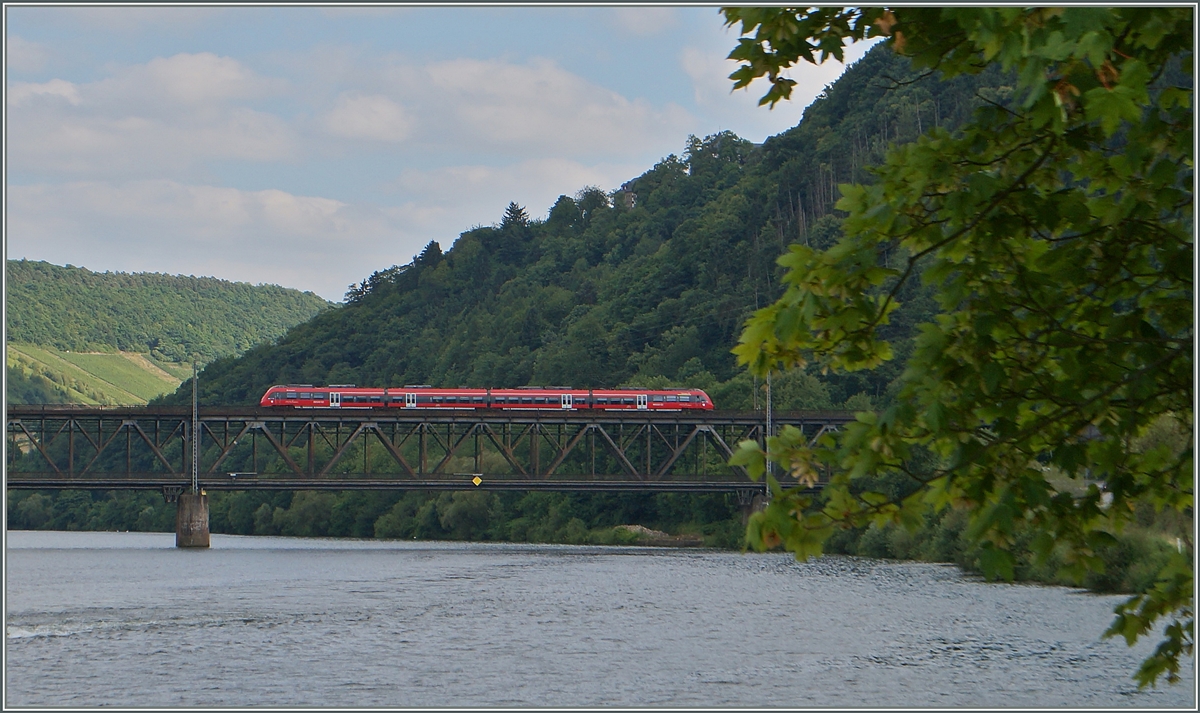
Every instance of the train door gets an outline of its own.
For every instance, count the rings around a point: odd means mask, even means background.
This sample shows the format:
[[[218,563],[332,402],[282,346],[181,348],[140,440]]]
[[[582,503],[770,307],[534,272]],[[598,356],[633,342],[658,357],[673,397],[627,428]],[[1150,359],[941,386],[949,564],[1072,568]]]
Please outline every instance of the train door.
[[[340,408],[341,404],[341,394],[337,392],[331,392],[329,395],[329,408]]]
[[[573,396],[570,394],[561,394],[561,409],[571,409],[573,406]]]
[[[636,397],[636,405],[637,409],[643,409],[643,410],[648,408],[648,395],[644,394],[637,394]]]
[[[415,393],[409,392],[405,394],[405,408],[416,408],[417,404],[417,394]]]

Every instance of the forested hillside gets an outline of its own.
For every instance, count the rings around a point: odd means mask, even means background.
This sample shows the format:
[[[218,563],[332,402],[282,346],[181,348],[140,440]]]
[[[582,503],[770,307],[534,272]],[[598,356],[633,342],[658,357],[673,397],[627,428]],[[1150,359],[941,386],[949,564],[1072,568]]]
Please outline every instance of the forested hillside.
[[[211,278],[151,273],[95,272],[82,267],[60,266],[41,261],[9,260],[6,267],[7,338],[10,342],[34,344],[75,352],[141,352],[170,362],[184,362],[197,355],[201,361],[237,354],[254,345],[281,336],[290,327],[329,307],[329,303],[312,293],[270,285],[254,285]]]
[[[191,371],[190,358],[205,362],[218,357],[235,355],[250,346],[282,336],[288,327],[306,320],[331,304],[313,294],[271,285],[255,286],[215,279],[144,273],[98,273],[83,268],[22,260],[8,261],[6,279],[7,331],[6,365],[8,402],[16,404],[67,403],[137,405],[175,389]]]
[[[681,156],[672,155],[612,193],[591,186],[557,200],[545,220],[533,220],[514,202],[494,226],[465,231],[447,252],[434,242],[410,263],[380,270],[349,289],[346,307],[325,313],[291,331],[277,343],[209,364],[200,381],[204,403],[250,404],[273,383],[352,383],[377,386],[417,383],[452,386],[570,385],[583,388],[619,385],[685,384],[709,389],[719,408],[750,409],[757,403],[752,380],[736,368],[730,351],[748,314],[778,296],[776,259],[793,240],[828,246],[838,233],[833,207],[837,182],[869,180],[868,166],[880,160],[889,142],[912,140],[927,126],[956,124],[985,96],[1004,96],[1006,89],[994,73],[940,84],[935,77],[916,77],[901,57],[877,49],[851,68],[808,110],[801,125],[758,146],[727,132],[701,139],[690,137]],[[834,380],[796,373],[781,379],[775,394],[778,408],[865,406],[884,397],[894,371]],[[903,332],[919,317],[928,316],[931,302],[911,293],[891,328]]]

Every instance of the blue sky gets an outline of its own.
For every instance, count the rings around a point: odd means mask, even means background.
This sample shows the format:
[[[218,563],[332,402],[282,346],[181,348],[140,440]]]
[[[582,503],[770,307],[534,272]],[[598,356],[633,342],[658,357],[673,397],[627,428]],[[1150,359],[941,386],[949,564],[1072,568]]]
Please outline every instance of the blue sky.
[[[409,261],[430,239],[449,249],[461,231],[498,222],[509,200],[523,204],[533,217],[544,217],[557,197],[593,185],[609,191],[684,147],[687,137],[729,130],[756,143],[797,124],[806,105],[843,71],[840,64],[792,69],[798,84],[792,104],[770,111],[755,105],[764,87],[731,93],[727,76],[736,66],[723,59],[737,41],[713,6],[681,7],[18,7],[6,6],[6,255],[100,270],[204,275],[311,290],[333,301],[370,272]]]

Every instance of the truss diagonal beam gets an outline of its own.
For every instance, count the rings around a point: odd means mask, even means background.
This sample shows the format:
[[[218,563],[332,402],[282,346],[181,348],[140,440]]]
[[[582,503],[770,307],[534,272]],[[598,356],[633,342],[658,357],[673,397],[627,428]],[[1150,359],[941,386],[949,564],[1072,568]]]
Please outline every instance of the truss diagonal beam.
[[[506,461],[513,469],[517,473],[522,476],[529,476],[525,469],[518,461],[513,450],[498,437],[489,424],[482,424],[484,432],[492,444],[499,450]]]
[[[588,433],[597,429],[596,424],[586,424],[568,441],[566,445],[561,447],[557,455],[544,473],[544,477],[549,478],[557,469],[583,438]]]
[[[81,475],[87,473],[100,457],[110,444],[114,442],[119,435],[128,428],[129,424],[133,422],[127,420],[114,430],[112,434],[107,440],[103,440],[92,458],[79,473]]]
[[[61,474],[61,471],[50,455],[46,451],[41,441],[32,435],[21,420],[16,422],[22,431],[43,457],[49,466],[54,469],[55,473]]]
[[[207,472],[212,473],[216,472],[218,467],[227,457],[232,452],[233,448],[242,437],[252,428],[248,421],[242,427],[229,443],[220,445],[221,451],[218,457],[210,467]],[[211,436],[212,430],[208,429]],[[215,435],[213,440],[216,441]]]
[[[329,462],[327,462],[318,475],[323,477],[329,474],[330,469],[340,460],[352,442],[354,442],[361,433],[367,429],[367,423],[360,423],[350,436],[338,447]]]
[[[263,432],[264,436],[267,440],[275,449],[278,454],[292,470],[295,475],[304,475],[303,471],[300,467],[290,455],[280,441],[275,438],[273,434],[263,421],[256,421],[251,424],[251,428],[256,428]]]
[[[453,443],[453,446],[447,448],[444,456],[434,468],[431,472],[435,474],[441,472],[441,470],[449,461],[466,440],[469,436],[474,435],[480,424],[472,424],[469,428],[465,429],[461,436]]]
[[[626,474],[638,480],[646,480],[645,476],[637,471],[637,470],[628,459],[622,449],[617,445],[609,434],[606,429],[598,428],[603,440],[609,447],[611,452],[625,470]],[[641,429],[637,432],[640,433]]]
[[[671,454],[668,458],[653,475],[653,480],[661,480],[685,451],[699,433],[706,432],[711,432],[710,427],[704,426],[696,426],[692,430],[686,437],[683,443],[673,450]]]
[[[388,438],[384,434],[377,424],[371,423],[370,427],[374,432],[377,438],[393,458],[405,471],[410,477],[416,477],[417,473],[409,464],[392,441]],[[412,434],[405,435],[405,441]]]
[[[135,429],[152,452],[167,469],[170,474],[175,474],[175,470],[170,462],[161,451],[153,439],[148,436],[137,421],[129,421],[127,425]]]

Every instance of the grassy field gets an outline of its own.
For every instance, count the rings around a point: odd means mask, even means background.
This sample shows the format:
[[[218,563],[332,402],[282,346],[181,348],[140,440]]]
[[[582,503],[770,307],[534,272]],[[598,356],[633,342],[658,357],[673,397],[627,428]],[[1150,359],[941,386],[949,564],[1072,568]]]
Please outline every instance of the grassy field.
[[[105,353],[85,353],[63,352],[50,348],[24,344],[7,344],[8,364],[19,368],[27,374],[39,374],[65,389],[72,401],[85,404],[126,405],[140,405],[159,395],[174,390],[185,377],[190,377],[191,367],[152,360],[145,355],[125,352]]]

